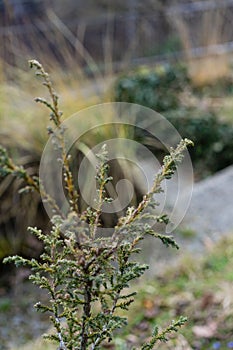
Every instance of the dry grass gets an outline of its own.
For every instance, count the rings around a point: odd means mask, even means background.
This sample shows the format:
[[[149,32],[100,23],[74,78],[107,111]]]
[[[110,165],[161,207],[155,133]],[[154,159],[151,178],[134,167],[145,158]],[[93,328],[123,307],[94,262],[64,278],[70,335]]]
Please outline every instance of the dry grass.
[[[220,55],[213,55],[196,59],[188,60],[188,66],[189,74],[193,82],[194,86],[203,86],[206,84],[211,83],[211,84],[215,82],[219,79],[228,77],[229,71],[229,58],[227,54]]]
[[[194,18],[177,13],[173,16],[169,17],[170,21],[179,35],[185,52],[187,62],[189,69],[189,73],[194,85],[198,86],[214,82],[220,78],[227,77],[229,72],[229,61],[230,57],[228,53],[221,50],[220,45],[230,39],[228,34],[232,31],[230,22],[227,15],[228,7],[222,7],[224,8],[203,11],[198,13]],[[193,57],[192,48],[195,47],[201,48],[201,52],[197,53],[197,58]]]

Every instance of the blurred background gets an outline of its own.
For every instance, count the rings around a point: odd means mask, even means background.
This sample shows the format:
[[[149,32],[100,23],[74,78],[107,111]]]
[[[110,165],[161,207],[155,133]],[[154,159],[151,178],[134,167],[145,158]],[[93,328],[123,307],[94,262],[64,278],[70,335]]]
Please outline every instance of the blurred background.
[[[199,223],[195,226],[188,222],[178,230],[178,238],[188,243],[192,250],[200,236],[204,246],[212,250],[213,234],[217,237],[233,231],[232,215],[233,112],[233,0],[172,1],[160,0],[120,0],[116,1],[102,0],[0,0],[0,143],[7,148],[17,163],[26,167],[30,174],[38,174],[39,162],[47,138],[48,112],[33,101],[35,96],[44,96],[44,89],[29,70],[28,60],[34,58],[40,61],[50,74],[60,96],[60,103],[66,117],[79,110],[97,103],[112,101],[124,101],[143,105],[163,114],[175,127],[182,136],[193,140],[196,146],[189,151],[193,162],[195,182],[194,195],[195,200],[191,213]],[[20,344],[40,334],[47,326],[40,320],[31,323],[32,329],[28,330],[27,321],[32,312],[23,299],[19,307],[16,296],[24,293],[24,284],[19,287],[29,274],[27,269],[16,270],[1,263],[4,257],[10,254],[21,254],[26,257],[38,257],[43,248],[40,243],[27,232],[27,226],[38,226],[46,231],[50,225],[38,194],[18,194],[23,183],[8,176],[0,180],[0,313],[1,336],[3,349],[12,348],[16,343]],[[209,348],[218,342],[225,342],[225,348],[231,339],[227,338],[232,330],[232,318],[227,314],[228,323],[224,323],[227,337],[219,340],[218,334],[213,332],[210,337],[197,336],[183,349],[194,348],[190,344],[201,342],[200,349]],[[136,135],[160,160],[165,153],[149,135]],[[86,146],[92,147],[113,131],[106,129],[84,139]],[[221,272],[233,259],[233,251],[226,257],[212,268]],[[114,176],[118,179],[125,175],[122,168],[114,167]],[[224,255],[228,242],[218,247],[218,256]],[[141,200],[140,190],[135,182],[137,194],[133,201]],[[4,327],[6,314],[12,326]],[[211,303],[208,290],[202,292]],[[208,218],[201,226],[200,217]],[[232,312],[233,301],[231,296],[229,308]],[[232,273],[227,282],[232,284],[233,278]],[[209,196],[214,188],[216,192],[214,197]],[[12,336],[12,327],[18,331]],[[19,315],[23,307],[25,316]],[[215,201],[214,209],[209,205]],[[35,291],[31,290],[32,300]],[[155,306],[146,304],[149,309]],[[200,211],[200,202],[204,205]]]

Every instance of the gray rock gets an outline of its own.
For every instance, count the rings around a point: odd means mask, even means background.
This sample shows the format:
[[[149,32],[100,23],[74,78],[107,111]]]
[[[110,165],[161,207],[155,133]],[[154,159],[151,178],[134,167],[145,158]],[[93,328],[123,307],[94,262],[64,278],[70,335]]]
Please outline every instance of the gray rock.
[[[204,180],[194,185],[192,197],[190,205],[183,222],[183,224],[196,231],[199,237],[207,235],[215,239],[219,238],[223,234],[233,232],[233,165]]]

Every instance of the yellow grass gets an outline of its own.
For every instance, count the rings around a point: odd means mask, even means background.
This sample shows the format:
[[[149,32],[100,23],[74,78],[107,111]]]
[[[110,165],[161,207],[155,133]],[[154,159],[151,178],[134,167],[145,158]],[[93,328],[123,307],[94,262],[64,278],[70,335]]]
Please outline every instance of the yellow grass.
[[[229,59],[227,54],[221,55],[212,55],[194,59],[187,61],[188,65],[189,76],[191,77],[192,81],[195,86],[203,86],[210,83],[210,84],[215,82],[219,79],[227,77],[229,74]]]

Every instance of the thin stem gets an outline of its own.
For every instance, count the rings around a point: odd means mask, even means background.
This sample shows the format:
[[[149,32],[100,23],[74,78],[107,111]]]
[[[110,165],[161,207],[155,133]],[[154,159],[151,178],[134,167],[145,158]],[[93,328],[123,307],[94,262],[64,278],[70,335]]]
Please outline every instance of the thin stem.
[[[62,152],[62,156],[64,175],[64,179],[66,184],[66,188],[68,192],[68,196],[70,200],[71,207],[71,211],[79,212],[78,203],[78,194],[75,188],[72,173],[70,169],[69,161],[67,155],[64,136],[64,130],[62,126],[61,118],[63,113],[59,110],[58,101],[58,96],[54,89],[48,73],[44,69],[42,65],[36,60],[29,61],[31,67],[35,67],[37,70],[36,74],[41,76],[44,80],[43,84],[47,87],[50,96],[52,101],[51,103],[44,99],[38,98],[34,100],[45,105],[51,110],[51,119],[59,131],[58,136],[58,140],[61,147]]]
[[[92,236],[93,240],[95,238],[97,230],[99,223],[100,216],[102,211],[101,211],[103,203],[103,196],[105,192],[104,185],[105,187],[104,179],[105,178],[103,178],[100,185],[98,192],[99,195],[98,200],[97,209],[95,213],[95,220],[93,225]]]

